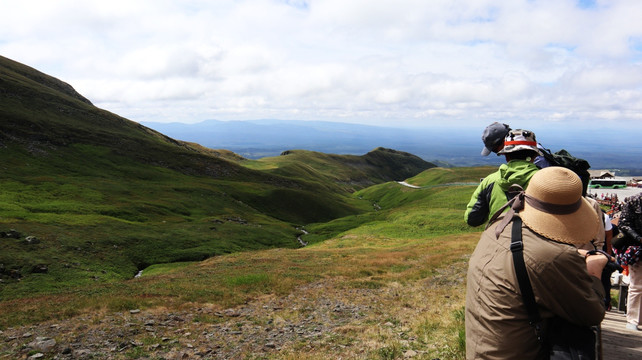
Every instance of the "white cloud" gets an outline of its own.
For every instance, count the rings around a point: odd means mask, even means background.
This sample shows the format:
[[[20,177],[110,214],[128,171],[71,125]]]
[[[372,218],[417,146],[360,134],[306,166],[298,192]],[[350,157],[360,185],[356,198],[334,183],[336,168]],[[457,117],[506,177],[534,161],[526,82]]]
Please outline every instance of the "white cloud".
[[[210,118],[227,119],[271,118],[389,123],[391,118],[410,123],[474,122],[505,121],[505,117],[527,121],[557,121],[580,118],[597,121],[639,120],[641,83],[642,2],[634,0],[595,1],[594,6],[580,6],[576,0],[396,0],[248,0],[190,1],[0,0],[0,54],[24,63],[66,81],[99,106],[136,121],[176,121],[195,122]]]

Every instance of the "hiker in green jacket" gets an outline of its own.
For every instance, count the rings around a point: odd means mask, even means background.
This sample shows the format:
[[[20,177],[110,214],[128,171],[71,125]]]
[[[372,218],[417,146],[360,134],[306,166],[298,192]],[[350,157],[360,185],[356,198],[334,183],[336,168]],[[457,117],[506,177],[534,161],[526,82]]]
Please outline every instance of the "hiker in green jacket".
[[[532,162],[540,153],[538,149],[535,135],[532,131],[519,129],[509,130],[504,140],[503,148],[497,151],[497,155],[504,155],[507,163],[501,165],[497,171],[483,179],[473,194],[465,212],[465,220],[469,226],[478,226],[487,222],[491,216],[501,208],[514,195],[507,191],[514,183],[525,189],[530,179],[539,168]]]

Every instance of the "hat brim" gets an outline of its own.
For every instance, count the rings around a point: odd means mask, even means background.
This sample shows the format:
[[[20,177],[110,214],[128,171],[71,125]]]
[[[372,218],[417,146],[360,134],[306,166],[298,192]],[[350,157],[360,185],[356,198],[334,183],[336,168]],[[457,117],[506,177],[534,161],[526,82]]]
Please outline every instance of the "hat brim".
[[[523,210],[520,212],[520,216],[525,224],[536,233],[552,240],[577,246],[583,245],[594,239],[599,231],[599,219],[595,210],[592,206],[586,199],[582,198],[582,202],[580,208],[573,213],[564,215],[546,213],[538,210],[526,203]]]
[[[525,145],[510,145],[512,146],[507,146],[498,152],[498,154],[506,154],[522,150],[528,150],[536,152],[538,155],[542,155],[541,151],[536,147]]]
[[[485,147],[484,147],[482,151],[481,150],[481,155],[484,156],[488,156],[491,152],[491,150]]]

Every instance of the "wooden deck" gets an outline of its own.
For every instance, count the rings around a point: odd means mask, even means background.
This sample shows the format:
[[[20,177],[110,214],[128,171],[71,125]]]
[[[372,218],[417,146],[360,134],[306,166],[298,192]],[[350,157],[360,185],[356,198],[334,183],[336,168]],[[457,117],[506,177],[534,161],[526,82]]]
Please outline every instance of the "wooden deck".
[[[623,312],[617,311],[607,311],[601,326],[602,332],[603,356],[604,360],[638,359],[642,359],[642,331],[634,331],[626,329],[626,316]]]

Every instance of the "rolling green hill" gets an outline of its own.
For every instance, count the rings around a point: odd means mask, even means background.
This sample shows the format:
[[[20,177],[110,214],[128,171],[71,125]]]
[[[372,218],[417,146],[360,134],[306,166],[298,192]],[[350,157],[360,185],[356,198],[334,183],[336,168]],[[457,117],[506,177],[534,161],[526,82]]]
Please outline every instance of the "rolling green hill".
[[[363,156],[327,154],[303,150],[289,150],[276,157],[269,157],[256,160],[247,160],[239,162],[244,166],[293,179],[316,181],[321,186],[328,186],[328,190],[353,192],[375,184],[395,180],[402,180],[417,174],[417,169],[428,169],[436,166],[431,163],[427,162],[412,154],[379,147]]]
[[[0,238],[0,278],[4,300],[39,294],[53,294],[131,278],[136,272],[153,264],[201,260],[221,254],[277,247],[298,248],[298,226],[366,213],[372,210],[372,203],[351,194],[366,186],[411,176],[433,166],[412,155],[387,149],[377,149],[363,156],[344,156],[294,151],[281,157],[251,162],[228,151],[207,149],[195,144],[176,140],[94,106],[68,84],[19,63],[0,57],[0,216],[0,231],[7,237],[14,229],[21,236]]]
[[[401,185],[395,182],[388,182],[371,186],[356,192],[355,196],[373,204],[373,212],[349,216],[324,223],[312,224],[306,227],[312,234],[306,236],[306,240],[312,242],[320,241],[354,229],[361,229],[360,234],[375,234],[392,238],[409,237],[429,237],[475,231],[463,222],[463,212],[479,179],[494,171],[493,167],[476,167],[472,168],[431,168],[405,181],[419,188],[413,188]]]
[[[152,265],[137,279],[106,282],[101,279],[82,284],[0,301],[0,327],[8,338],[28,331],[55,337],[59,344],[48,356],[62,352],[71,342],[90,349],[98,357],[121,359],[154,358],[178,351],[197,357],[201,348],[216,347],[217,355],[235,358],[270,358],[311,359],[340,358],[394,359],[411,350],[425,354],[420,358],[463,359],[465,346],[463,332],[464,277],[468,257],[480,236],[462,221],[463,209],[475,186],[453,183],[472,183],[490,168],[432,169],[417,175],[419,188],[411,188],[391,181],[357,191],[353,196],[375,206],[368,211],[324,222],[305,225],[310,234],[303,236],[310,244],[304,248],[247,251],[196,261]],[[29,353],[28,339],[17,338],[0,345],[0,354],[17,357]],[[140,344],[114,352],[110,348],[123,342],[123,334],[127,334],[127,342]],[[194,351],[185,350],[184,340],[195,345]],[[89,328],[78,326],[79,321],[90,323]],[[276,350],[261,345],[277,343]],[[135,309],[142,309],[141,314],[129,315]]]

